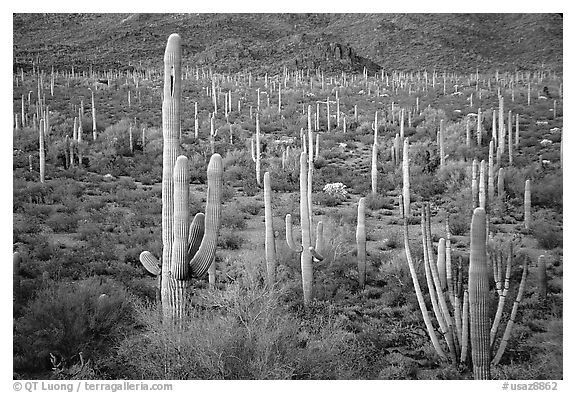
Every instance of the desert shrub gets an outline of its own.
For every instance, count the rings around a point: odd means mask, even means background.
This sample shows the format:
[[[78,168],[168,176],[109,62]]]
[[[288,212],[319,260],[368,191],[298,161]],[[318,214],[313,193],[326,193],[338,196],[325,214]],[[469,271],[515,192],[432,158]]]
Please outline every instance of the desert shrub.
[[[370,193],[365,200],[366,207],[371,210],[377,210],[384,209],[393,210],[394,208],[393,203],[389,198],[379,194],[374,194]]]
[[[68,233],[75,232],[78,224],[78,216],[75,214],[55,213],[46,220],[46,224],[51,227],[54,232],[66,232]]]
[[[437,177],[438,181],[445,184],[446,190],[447,192],[452,193],[456,192],[463,188],[466,183],[467,185],[467,166],[469,165],[464,162],[447,161],[445,166],[438,168],[437,172]]]
[[[539,246],[545,249],[550,250],[554,248],[563,246],[563,235],[562,226],[555,225],[545,220],[535,220],[532,226],[532,233],[538,242]]]
[[[15,321],[14,345],[15,361],[14,367],[16,371],[44,371],[50,368],[49,353],[54,354],[64,359],[68,359],[82,351],[86,359],[96,359],[98,355],[110,350],[113,342],[123,336],[128,327],[132,325],[132,315],[126,292],[111,280],[100,284],[97,280],[92,279],[76,283],[55,283],[40,291],[35,299],[25,307],[22,317]],[[101,294],[106,294],[106,297],[100,298]]]
[[[532,182],[531,189],[532,206],[536,206],[544,208],[551,208],[561,212],[563,204],[563,187],[562,174],[546,174],[546,176]]]
[[[298,322],[286,312],[279,303],[277,293],[256,287],[241,287],[237,284],[230,286],[224,290],[205,295],[204,301],[208,307],[215,307],[219,312],[203,312],[199,310],[192,310],[191,314],[183,324],[183,330],[168,329],[156,318],[157,312],[154,308],[139,306],[138,315],[143,330],[127,337],[120,346],[117,361],[118,375],[134,377],[144,375],[151,379],[291,379],[297,364],[297,354],[300,350],[298,344]]]
[[[263,203],[258,201],[253,200],[249,200],[249,201],[244,202],[239,205],[239,210],[243,212],[244,213],[249,214],[254,216],[258,215],[262,212],[263,208]]]
[[[231,206],[225,206],[222,211],[221,218],[222,226],[228,228],[235,229],[239,229],[241,230],[247,228],[247,221],[243,212],[239,211],[237,207]]]

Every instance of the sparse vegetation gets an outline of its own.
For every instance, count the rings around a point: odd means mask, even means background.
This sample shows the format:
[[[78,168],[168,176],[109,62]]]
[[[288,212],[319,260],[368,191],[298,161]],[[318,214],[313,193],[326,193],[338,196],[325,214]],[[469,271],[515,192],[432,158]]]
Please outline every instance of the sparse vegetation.
[[[432,310],[430,291],[418,300],[412,274],[425,286],[428,249],[422,246],[421,206],[429,207],[431,262],[436,266],[439,245],[450,231],[453,280],[461,273],[460,292],[468,287],[472,211],[484,202],[488,226],[479,232],[489,237],[488,250],[495,255],[510,241],[515,246],[510,268],[510,298],[518,293],[524,258],[528,260],[523,300],[514,307],[511,300],[502,306],[503,321],[517,313],[506,351],[490,371],[493,379],[563,379],[563,201],[561,150],[563,113],[562,72],[522,55],[511,61],[511,53],[502,54],[503,68],[471,59],[447,60],[445,48],[429,59],[435,67],[392,70],[354,53],[361,48],[377,60],[394,47],[399,22],[424,20],[417,14],[376,25],[372,16],[364,15],[367,25],[386,32],[387,43],[362,44],[351,34],[354,47],[316,39],[319,32],[337,26],[338,16],[278,14],[258,28],[253,42],[222,37],[216,33],[259,18],[250,15],[174,16],[173,26],[191,25],[181,32],[183,49],[182,79],[170,86],[183,92],[178,115],[171,113],[171,156],[184,155],[177,173],[189,179],[176,190],[188,198],[176,208],[165,197],[177,188],[166,182],[161,86],[165,78],[155,49],[166,27],[151,28],[158,15],[125,16],[119,25],[110,26],[110,34],[144,34],[151,48],[136,46],[130,53],[154,54],[152,62],[109,63],[126,49],[124,40],[100,59],[69,60],[75,49],[42,51],[29,64],[23,54],[42,29],[25,31],[27,26],[45,26],[63,19],[58,15],[14,14],[15,59],[13,81],[13,109],[17,120],[13,133],[13,242],[20,259],[15,271],[13,377],[27,379],[474,379],[471,351],[456,361],[443,360],[427,332],[420,299]],[[171,213],[178,229],[170,235],[186,246],[178,259],[185,267],[186,289],[169,321],[155,275],[177,263],[160,263],[167,244],[162,232]],[[519,143],[512,146],[510,163],[507,128],[503,151],[489,158],[493,107],[498,117],[499,93],[506,109],[519,116]],[[205,254],[205,267],[188,263],[198,233],[212,232],[216,252]],[[402,217],[404,189],[402,137],[409,147],[410,215]],[[38,113],[46,123],[44,181],[40,181]],[[371,166],[375,111],[378,115],[376,193],[371,189]],[[499,286],[489,261],[488,307],[497,309]],[[544,254],[548,295],[539,297],[536,260]],[[69,23],[115,22],[120,16],[69,15]],[[217,211],[218,226],[189,225],[197,213]],[[198,26],[205,32],[215,32],[214,41],[201,50],[192,45]],[[531,226],[525,229],[525,180],[531,179]],[[222,180],[210,173],[213,154],[221,155]],[[97,138],[92,136],[91,88],[97,109]],[[359,198],[364,198],[362,234],[356,235]],[[271,192],[266,194],[255,173],[269,173]],[[289,32],[317,28],[312,35],[279,33],[278,20]],[[260,160],[251,158],[251,139],[259,139]],[[484,194],[480,181],[493,181],[495,195]],[[306,243],[309,270],[302,275],[301,254]],[[403,50],[397,65],[421,52]],[[409,243],[415,271],[408,267],[405,245]],[[482,110],[480,147],[477,143],[478,110]],[[498,169],[503,167],[502,188],[498,189]],[[255,114],[259,115],[260,135],[256,138]],[[493,177],[488,178],[488,160],[493,161]],[[143,262],[144,249],[156,258]],[[478,159],[478,171],[473,176],[472,159]],[[481,24],[489,16],[469,16]],[[311,106],[310,132],[305,112]],[[304,136],[308,155],[301,156]],[[425,43],[433,38],[412,35]],[[82,142],[78,137],[78,125],[82,124]],[[326,119],[327,99],[332,117]],[[360,261],[366,277],[360,280]],[[292,228],[284,220],[290,213]]]

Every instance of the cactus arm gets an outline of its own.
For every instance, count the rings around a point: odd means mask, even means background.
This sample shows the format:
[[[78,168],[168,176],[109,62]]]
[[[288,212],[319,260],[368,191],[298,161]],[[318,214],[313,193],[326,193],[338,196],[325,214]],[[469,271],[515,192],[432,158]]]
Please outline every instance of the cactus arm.
[[[174,210],[173,215],[174,219],[173,226],[172,257],[170,263],[170,271],[174,280],[186,280],[188,277],[188,265],[186,262],[188,247],[189,227],[188,222],[189,210],[188,206],[189,198],[189,190],[188,159],[184,156],[179,156],[176,161],[173,175],[174,179]]]
[[[437,265],[433,260],[433,256],[431,236],[431,224],[429,204],[423,205],[423,217],[425,217],[425,236],[423,236],[426,241],[427,246],[428,260],[426,273],[430,296],[433,300],[434,311],[442,333],[447,343],[450,353],[451,358],[454,364],[457,362],[456,355],[456,350],[454,342],[452,322],[445,299],[445,295],[441,287]]]
[[[409,246],[409,242],[408,219],[406,213],[404,196],[402,194],[400,204],[402,208],[404,232],[403,230],[406,257],[413,283],[414,288],[423,319],[429,336],[438,355],[442,360],[446,360],[447,358],[436,335],[434,327],[430,318],[426,304],[419,282]]]
[[[207,172],[208,185],[206,211],[205,216],[205,230],[202,242],[197,252],[191,261],[190,265],[192,276],[198,278],[205,274],[213,260],[215,256],[215,251],[217,243],[217,239],[220,227],[223,170],[222,159],[219,154],[213,154],[208,165]]]
[[[510,243],[508,256],[507,261],[507,265],[504,286],[500,291],[499,295],[499,299],[497,309],[491,329],[490,334],[490,344],[494,345],[495,340],[497,331],[500,323],[504,308],[508,292],[509,286],[509,280],[511,271],[512,259],[513,252],[512,251],[512,243]],[[501,277],[499,277],[498,282],[502,283]],[[499,261],[499,265],[501,265],[501,258]]]
[[[470,334],[472,353],[473,371],[475,379],[490,379],[490,327],[489,304],[489,274],[486,255],[486,214],[483,208],[475,208],[471,224],[470,258],[469,273],[469,302]]]
[[[156,276],[161,274],[161,265],[157,258],[153,254],[148,251],[144,251],[139,255],[139,260],[149,273]]]
[[[501,341],[497,352],[495,356],[492,361],[492,365],[497,365],[500,361],[509,340],[511,333],[515,320],[519,305],[522,299],[525,286],[526,282],[526,278],[528,271],[527,258],[525,258],[523,266],[523,272],[516,299],[515,300],[513,306],[503,337]]]
[[[315,247],[311,248],[312,253],[314,258],[319,261],[321,261],[325,258],[321,255],[324,250],[324,244],[323,227],[323,223],[324,222],[320,221],[317,223],[316,234],[316,238]]]
[[[189,264],[192,259],[198,250],[201,244],[204,234],[204,227],[205,223],[204,221],[205,217],[204,213],[200,212],[196,214],[189,227],[188,248],[186,263]]]
[[[441,359],[446,361],[447,357],[444,352],[436,335],[435,330],[429,315],[427,306],[420,285],[410,250],[409,239],[408,220],[410,199],[409,190],[409,170],[408,147],[408,137],[404,141],[403,174],[403,192],[400,197],[400,204],[403,220],[403,233],[406,257],[419,306],[427,331],[434,348]]]
[[[292,218],[291,214],[287,214],[285,218],[286,232],[286,241],[288,246],[292,251],[297,252],[302,252],[302,247],[297,247],[293,239],[292,224]]]
[[[436,320],[439,326],[440,333],[446,338],[447,330],[445,322],[439,308],[430,267],[432,258],[431,250],[428,246],[429,234],[427,226],[427,220],[425,207],[423,204],[422,208],[421,221],[423,250],[425,273],[426,281],[430,298],[430,302],[432,306]]]

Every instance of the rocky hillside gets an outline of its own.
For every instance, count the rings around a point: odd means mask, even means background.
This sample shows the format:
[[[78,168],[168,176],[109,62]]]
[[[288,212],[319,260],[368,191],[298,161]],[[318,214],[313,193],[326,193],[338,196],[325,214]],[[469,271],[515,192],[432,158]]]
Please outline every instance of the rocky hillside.
[[[29,66],[36,57],[45,66],[86,68],[90,65],[100,69],[115,68],[132,65],[160,63],[166,40],[170,33],[177,32],[183,37],[184,55],[192,64],[209,66],[218,71],[252,70],[257,71],[278,70],[279,66],[321,68],[328,70],[362,71],[365,66],[373,73],[382,68],[389,70],[445,69],[472,73],[476,68],[508,70],[548,67],[562,72],[563,18],[561,14],[13,14],[14,67]]]

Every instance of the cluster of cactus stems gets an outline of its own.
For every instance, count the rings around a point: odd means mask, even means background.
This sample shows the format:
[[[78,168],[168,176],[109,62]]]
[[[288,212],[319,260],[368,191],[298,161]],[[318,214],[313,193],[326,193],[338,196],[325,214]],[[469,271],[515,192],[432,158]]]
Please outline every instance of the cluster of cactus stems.
[[[407,138],[404,142],[403,164],[404,184],[401,203],[404,221],[404,240],[407,260],[419,305],[432,344],[441,359],[457,364],[467,364],[469,352],[475,379],[490,379],[490,366],[498,364],[507,345],[525,285],[527,270],[527,259],[524,260],[523,272],[517,295],[507,324],[498,346],[496,346],[496,335],[499,329],[508,292],[513,253],[510,245],[505,279],[502,275],[502,257],[498,258],[496,252],[488,246],[486,210],[482,205],[486,203],[486,198],[479,193],[478,202],[481,206],[475,208],[472,217],[470,236],[470,258],[467,289],[463,286],[461,258],[457,266],[458,273],[454,276],[451,252],[450,235],[447,224],[447,236],[439,240],[437,252],[437,262],[434,264],[434,252],[432,242],[430,204],[423,204],[421,215],[422,245],[424,253],[424,263],[427,286],[433,313],[439,330],[444,339],[446,347],[442,345],[436,333],[435,325],[431,318],[418,278],[410,249],[408,227],[410,193],[409,188],[409,147]],[[488,260],[489,254],[492,262],[496,291],[499,298],[498,306],[494,319],[491,319],[489,305],[491,296],[489,280],[490,274]],[[485,165],[481,165],[479,190],[484,188],[483,182]]]
[[[164,60],[164,89],[162,111],[163,139],[162,216],[162,231],[163,253],[160,261],[146,250],[140,254],[140,261],[149,272],[158,276],[164,321],[178,322],[184,317],[187,290],[192,279],[202,277],[214,262],[220,222],[223,167],[220,155],[213,154],[208,165],[207,172],[208,189],[205,215],[199,212],[189,225],[189,178],[187,157],[178,154],[180,141],[181,61],[180,36],[173,33],[168,40]]]

